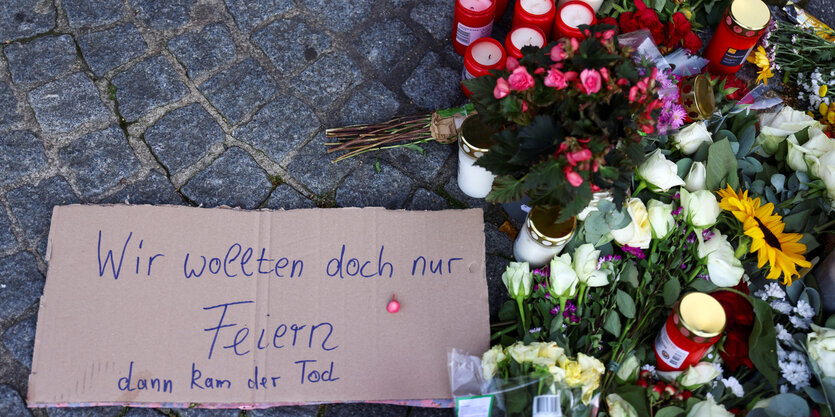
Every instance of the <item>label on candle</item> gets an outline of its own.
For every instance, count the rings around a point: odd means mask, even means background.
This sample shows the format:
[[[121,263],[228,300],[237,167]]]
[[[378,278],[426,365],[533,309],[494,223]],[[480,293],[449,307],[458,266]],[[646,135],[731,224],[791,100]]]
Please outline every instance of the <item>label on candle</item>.
[[[655,350],[658,354],[658,357],[668,365],[673,368],[680,368],[689,354],[689,352],[675,345],[667,333],[666,324],[662,326],[662,327],[655,341]]]
[[[492,20],[489,24],[483,27],[469,27],[459,22],[456,35],[456,41],[466,46],[470,44],[471,42],[483,37],[489,37],[492,31]]]
[[[721,61],[721,65],[729,66],[732,67],[740,65],[744,62],[750,52],[754,48],[753,48],[739,50],[734,48],[728,48]]]
[[[462,70],[462,74],[461,79],[462,81],[472,79],[476,77],[467,71],[466,67]]]

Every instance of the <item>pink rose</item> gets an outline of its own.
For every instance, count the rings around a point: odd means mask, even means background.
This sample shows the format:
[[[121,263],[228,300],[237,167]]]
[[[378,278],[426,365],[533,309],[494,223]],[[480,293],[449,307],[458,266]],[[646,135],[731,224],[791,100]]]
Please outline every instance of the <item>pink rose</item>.
[[[579,187],[583,182],[583,178],[577,173],[572,170],[571,166],[566,165],[563,170],[566,178],[571,185],[575,187]]]
[[[546,71],[547,70],[543,67],[539,67],[541,68],[537,68],[534,72],[534,74],[540,75],[545,73]]]
[[[520,65],[517,59],[513,57],[508,56],[506,62],[506,69],[509,71],[514,71]]]
[[[564,89],[567,85],[567,81],[564,73],[556,69],[550,69],[547,75],[544,80],[544,85],[548,87],[553,87],[559,90]]]
[[[524,91],[534,86],[535,84],[534,78],[528,73],[527,69],[523,66],[520,66],[513,70],[507,81],[508,81],[511,90],[520,91]]]
[[[597,70],[593,69],[584,69],[580,74],[580,80],[583,88],[587,94],[593,94],[600,91],[601,86],[602,82],[600,74]]]
[[[503,78],[498,78],[495,87],[493,91],[494,97],[497,99],[501,99],[507,96],[510,92],[510,86],[507,81]]]
[[[610,78],[609,73],[607,68],[603,67],[602,69],[601,67],[599,71],[604,83],[608,83],[610,80]]]
[[[563,49],[561,44],[557,44],[551,49],[550,56],[551,60],[555,62],[559,62],[566,58],[566,54]]]

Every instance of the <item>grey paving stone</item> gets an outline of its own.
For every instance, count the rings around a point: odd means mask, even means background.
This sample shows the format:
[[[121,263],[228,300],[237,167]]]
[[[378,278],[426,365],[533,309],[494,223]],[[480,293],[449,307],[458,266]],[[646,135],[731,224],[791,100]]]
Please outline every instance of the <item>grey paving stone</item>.
[[[308,406],[298,406],[276,407],[264,409],[247,410],[247,417],[317,417],[320,406],[316,405],[312,405]]]
[[[318,0],[301,0],[301,3],[314,13],[319,19],[322,24],[337,32],[344,32],[348,31],[368,17],[372,9],[373,1],[369,0],[338,1]]]
[[[175,189],[166,176],[154,170],[150,172],[146,178],[127,187],[104,200],[103,203],[122,204],[145,204],[160,205],[164,204],[181,205],[185,204],[185,202]]]
[[[165,57],[159,55],[136,64],[113,78],[112,83],[117,89],[116,94],[119,104],[120,113],[129,122],[134,121],[152,109],[178,100],[187,95],[189,91],[186,85],[180,81],[172,66]]]
[[[85,123],[106,121],[109,117],[110,113],[104,105],[99,96],[98,91],[91,80],[84,74],[79,72],[46,84],[29,92],[29,101],[35,113],[35,117],[44,131],[54,133],[64,133],[72,131]]]
[[[380,206],[392,209],[402,208],[409,193],[413,181],[390,165],[380,162],[380,173],[370,164],[363,165],[356,169],[352,173],[337,190],[335,197],[337,204],[344,207],[361,207]]]
[[[75,195],[69,185],[63,177],[57,176],[42,181],[36,186],[27,185],[15,189],[7,193],[7,198],[11,206],[13,215],[17,218],[28,238],[33,241],[43,238],[44,240],[51,221],[53,206],[58,205],[67,205],[81,202]]]
[[[75,173],[76,184],[83,197],[92,198],[108,190],[137,171],[141,166],[128,143],[123,131],[115,124],[106,129],[88,134],[80,138],[65,148],[59,151],[59,158],[66,162],[69,169]]]
[[[27,43],[13,43],[4,47],[4,52],[7,58],[13,81],[17,83],[26,82],[36,82],[49,80],[57,78],[71,71],[77,57],[75,44],[71,36],[66,35],[37,38]]]
[[[390,119],[398,113],[400,105],[395,94],[380,83],[376,81],[369,81],[354,93],[341,108],[341,121],[343,125],[363,124],[384,122]]]
[[[291,81],[292,86],[296,88],[303,96],[307,97],[314,106],[325,108],[343,93],[355,85],[360,83],[362,79],[362,74],[356,66],[344,52],[335,52],[325,55],[306,69],[297,77]]]
[[[806,10],[826,24],[831,27],[835,26],[835,4],[827,0],[809,0],[807,4],[804,8]]]
[[[418,41],[411,30],[398,18],[374,23],[360,35],[358,49],[381,74],[386,74],[403,59],[404,55],[414,48]]]
[[[414,193],[412,200],[407,208],[410,210],[442,210],[447,208],[447,203],[444,198],[434,193],[421,188]]]
[[[293,6],[293,2],[284,0],[224,0],[239,28],[245,32],[249,32],[262,22],[266,21],[273,17],[289,11]]]
[[[292,75],[310,62],[314,61],[327,49],[331,46],[331,38],[323,32],[307,24],[297,16],[296,18],[276,20],[253,34],[252,39],[265,53],[270,59],[282,75]]]
[[[123,409],[122,407],[86,407],[82,408],[48,408],[49,417],[117,417]]]
[[[444,190],[450,194],[455,199],[471,208],[486,208],[489,204],[484,198],[472,198],[463,193],[458,186],[457,179],[457,171],[452,174],[451,177],[444,186]]]
[[[123,417],[160,417],[163,415],[155,409],[147,408],[129,408],[129,410]]]
[[[449,2],[445,0],[425,0],[416,3],[410,14],[411,19],[425,28],[436,40],[449,39],[451,35],[454,11],[454,7],[450,7]]]
[[[486,253],[496,255],[501,255],[509,257],[513,256],[513,245],[514,241],[505,233],[500,231],[497,226],[490,223],[485,223],[485,233]]]
[[[231,147],[208,167],[200,172],[181,188],[182,193],[193,201],[206,207],[213,207],[223,205],[252,209],[258,207],[268,196],[271,186],[265,171],[243,149],[236,147]]]
[[[402,85],[403,91],[417,105],[431,111],[448,108],[465,99],[460,86],[460,72],[448,67],[443,66],[440,62],[439,56],[434,52],[429,51],[422,59],[419,65]]]
[[[423,149],[423,153],[407,148],[395,148],[383,151],[393,160],[395,164],[421,180],[430,183],[434,183],[443,165],[455,149],[452,145],[447,145],[441,144],[433,140],[425,143],[415,145]]]
[[[225,134],[218,124],[198,102],[170,112],[161,118],[152,126],[145,131],[144,136],[152,151],[169,172],[171,174],[179,172],[184,168],[196,162],[206,154],[212,144],[224,141]]]
[[[46,166],[47,162],[42,141],[30,131],[13,131],[4,134],[0,134],[0,184],[9,184],[20,178],[35,172]]]
[[[255,114],[251,121],[235,130],[235,136],[263,151],[274,161],[279,162],[290,151],[296,147],[320,127],[319,120],[309,107],[297,99],[291,96],[281,96],[265,106]]]
[[[201,84],[199,88],[214,106],[222,113],[225,118],[235,124],[241,121],[246,115],[267,102],[277,91],[277,83],[258,64],[254,59],[249,58],[218,74]]]
[[[137,16],[153,28],[162,30],[178,28],[186,24],[189,20],[189,11],[197,0],[128,0],[135,11]]]
[[[19,114],[17,110],[17,100],[16,100],[9,84],[4,82],[0,82],[0,108],[4,108],[4,112],[0,112],[0,130],[3,130],[12,126],[12,125],[20,120]]]
[[[363,417],[367,416],[386,417],[405,417],[407,413],[408,407],[403,406],[380,404],[365,404],[359,403],[357,404],[330,404],[326,406],[324,417]]]
[[[78,38],[78,43],[83,56],[91,70],[99,77],[111,70],[145,53],[148,47],[137,28],[129,23],[108,29],[83,35]]]
[[[28,368],[31,368],[35,337],[35,332],[37,320],[37,316],[32,316],[20,322],[6,331],[3,336],[3,342],[6,347],[17,360]]]
[[[14,247],[18,243],[11,229],[11,222],[8,216],[4,210],[0,209],[0,251],[4,251]]]
[[[456,417],[455,408],[439,408],[417,407],[412,407],[409,416],[412,417]]]
[[[179,415],[181,417],[238,417],[240,414],[240,410],[234,409],[203,409],[195,408],[193,409],[174,409]]]
[[[6,1],[0,2],[0,42],[6,43],[17,39],[31,37],[41,33],[45,33],[55,27],[55,10],[52,2],[45,2],[37,0],[19,0],[15,1]]]
[[[122,2],[118,0],[63,0],[63,4],[68,20],[70,27],[76,28],[86,26],[99,26],[109,24],[117,21],[124,15]]]
[[[500,257],[492,255],[486,255],[486,275],[488,294],[489,311],[492,318],[497,318],[500,309],[503,303],[507,301],[509,297],[506,287],[502,281],[501,277],[510,261]]]
[[[333,155],[328,155],[324,144],[329,141],[321,131],[316,137],[304,146],[292,159],[287,166],[289,173],[313,192],[318,195],[324,195],[334,188],[339,181],[357,164],[357,159],[351,159],[335,163],[331,162]]]
[[[201,31],[192,31],[171,39],[168,43],[168,48],[185,67],[190,78],[194,78],[213,71],[233,61],[235,57],[235,46],[228,29],[221,23],[205,26]]]
[[[266,204],[266,208],[275,209],[283,209],[287,210],[305,208],[312,208],[317,207],[315,203],[286,184],[281,184],[272,193]]]
[[[0,259],[0,319],[7,320],[17,316],[32,304],[41,296],[45,279],[38,270],[34,256],[28,252],[20,252]],[[3,413],[3,396],[0,392],[0,415],[7,416],[11,414]]]

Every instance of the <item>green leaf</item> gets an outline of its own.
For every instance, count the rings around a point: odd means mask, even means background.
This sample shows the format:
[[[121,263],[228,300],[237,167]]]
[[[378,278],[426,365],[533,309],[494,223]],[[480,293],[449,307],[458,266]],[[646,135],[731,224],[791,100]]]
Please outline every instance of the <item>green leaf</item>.
[[[681,178],[685,178],[689,172],[694,161],[689,158],[683,158],[676,162],[677,170],[677,175]]]
[[[616,311],[610,311],[610,312],[606,319],[604,323],[604,329],[613,335],[619,337],[621,332],[621,324],[619,316]]]
[[[516,320],[518,316],[518,311],[516,302],[513,300],[508,300],[501,306],[498,315],[499,319],[504,320],[502,321]]]
[[[493,185],[491,190],[486,197],[487,201],[503,203],[517,201],[521,200],[525,191],[524,183],[510,176],[499,176],[494,179]]]
[[[635,408],[637,415],[642,416],[650,416],[649,406],[647,398],[647,390],[636,385],[619,386],[618,388],[614,391]]]
[[[557,147],[557,143],[562,141],[563,136],[561,126],[555,124],[551,117],[544,115],[539,115],[528,125],[523,127],[519,132],[517,136],[519,143],[518,151],[508,162],[512,164],[524,165],[528,165],[532,162],[554,153]]]
[[[379,161],[375,161],[373,166],[376,173],[381,173],[382,169]]]
[[[661,13],[663,11],[666,4],[666,0],[655,0],[654,5],[654,9],[659,13]]]
[[[630,318],[635,318],[636,307],[634,301],[630,295],[622,290],[618,289],[616,295],[616,302],[619,310],[625,317]]]
[[[835,329],[835,314],[833,314],[827,319],[825,323],[825,327],[832,329]]]
[[[654,415],[656,417],[675,417],[680,416],[685,414],[685,410],[679,407],[672,406],[668,406],[657,411]]]
[[[706,180],[705,185],[708,190],[715,191],[724,188],[728,185],[735,189],[739,188],[739,179],[737,173],[737,161],[727,138],[714,143],[709,147],[708,156],[706,167]]]
[[[804,392],[814,401],[819,404],[826,404],[826,399],[822,392],[810,386],[804,387]]]
[[[810,411],[808,405],[805,400],[794,394],[787,393],[783,394],[779,394],[773,397],[766,410],[777,414],[782,417],[806,417],[810,415]]]
[[[639,282],[638,278],[639,272],[636,266],[632,263],[628,262],[624,268],[619,278],[624,282],[631,284],[635,288],[639,287]]]
[[[754,324],[749,339],[749,357],[757,369],[776,390],[778,376],[778,363],[776,351],[776,347],[777,343],[771,308],[768,303],[757,298],[748,297],[753,304],[755,316]]]
[[[426,155],[426,150],[419,146],[419,145],[412,143],[410,143],[402,146],[405,148],[411,150],[420,154],[421,155]]]
[[[709,293],[719,288],[709,280],[701,279],[696,279],[690,282],[689,287],[697,291],[702,292]]]
[[[671,306],[679,299],[681,291],[681,287],[678,278],[672,275],[663,286],[663,298],[666,306]]]

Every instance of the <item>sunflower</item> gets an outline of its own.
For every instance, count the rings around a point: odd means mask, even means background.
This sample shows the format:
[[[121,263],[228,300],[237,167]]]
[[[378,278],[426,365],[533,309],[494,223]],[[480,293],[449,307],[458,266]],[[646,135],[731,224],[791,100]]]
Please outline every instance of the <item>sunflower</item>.
[[[806,250],[806,245],[797,242],[802,238],[802,234],[783,232],[785,225],[780,215],[774,214],[774,207],[771,202],[761,206],[759,198],[751,199],[747,190],[738,194],[730,186],[718,192],[721,198],[719,207],[732,213],[743,226],[744,234],[752,239],[750,253],[758,252],[758,267],[762,268],[768,261],[770,268],[767,279],[778,279],[782,273],[784,284],[791,285],[793,278],[798,275],[797,266],[804,267],[810,267],[811,263],[807,261],[803,255]]]

